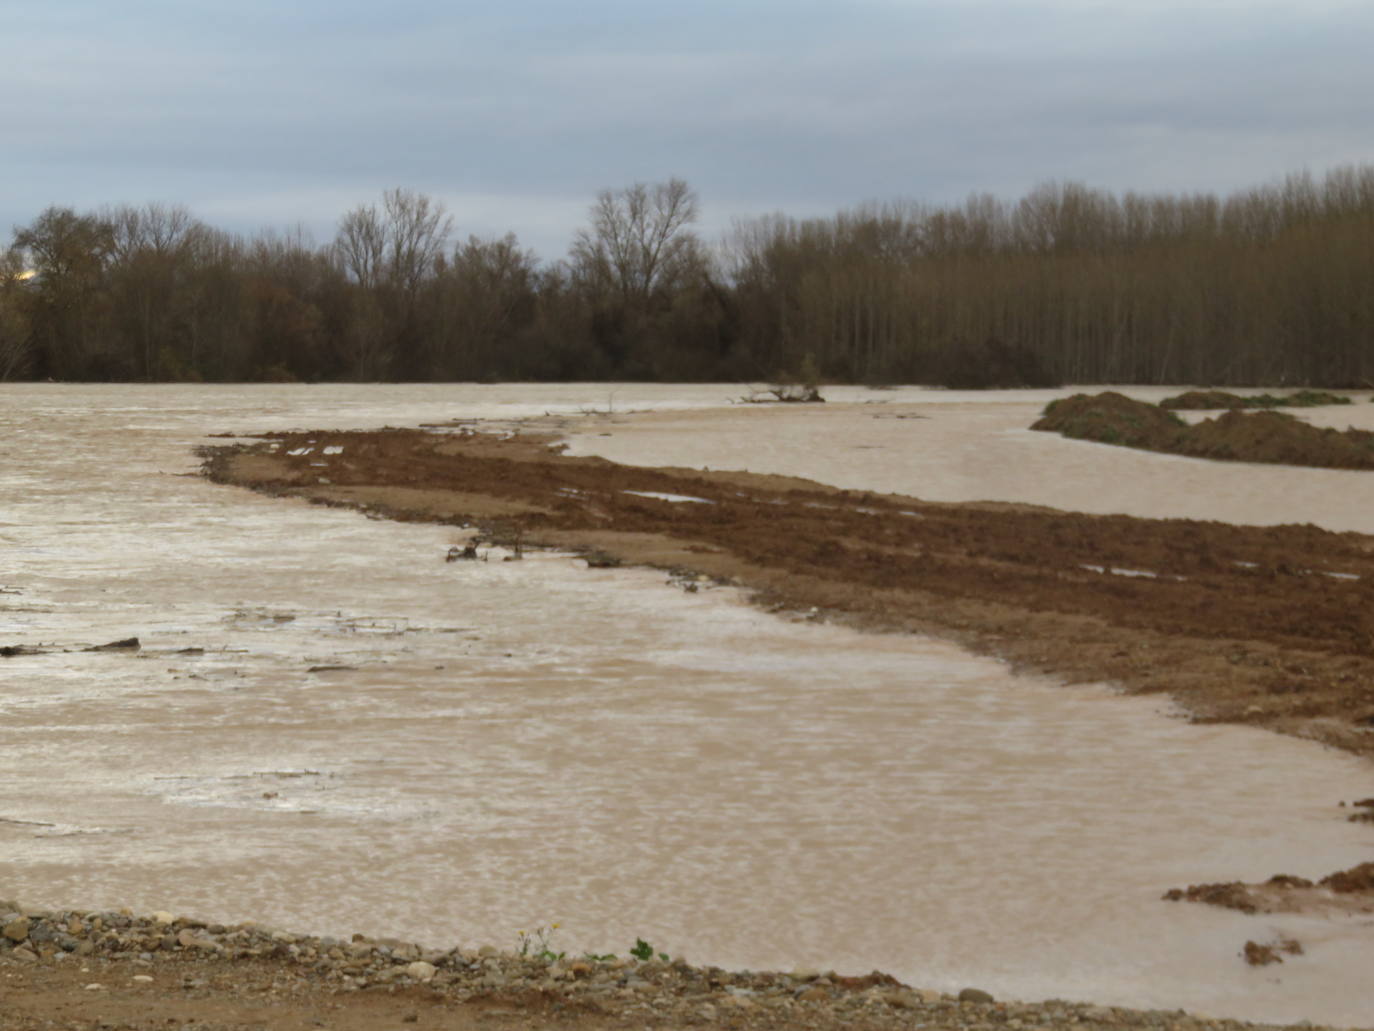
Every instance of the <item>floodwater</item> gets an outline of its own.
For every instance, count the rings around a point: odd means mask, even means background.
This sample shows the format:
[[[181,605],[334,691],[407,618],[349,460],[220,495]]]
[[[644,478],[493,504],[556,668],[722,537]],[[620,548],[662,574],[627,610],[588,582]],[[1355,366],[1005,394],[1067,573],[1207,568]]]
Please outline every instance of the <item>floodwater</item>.
[[[162,909],[321,933],[393,935],[432,944],[515,944],[517,930],[561,921],[554,947],[623,952],[638,936],[695,962],[754,968],[882,969],[923,988],[982,987],[1000,996],[1071,998],[1256,1019],[1367,1023],[1374,1010],[1374,924],[1370,920],[1251,916],[1158,901],[1164,889],[1206,880],[1323,874],[1368,859],[1374,830],[1346,822],[1337,801],[1374,794],[1368,762],[1248,728],[1187,725],[1155,701],[1020,676],[943,643],[786,621],[749,608],[730,590],[684,594],[651,571],[589,570],[567,556],[541,553],[518,563],[444,563],[453,528],[370,521],[356,513],[267,498],[200,481],[192,449],[211,433],[370,426],[567,413],[582,427],[574,447],[626,461],[778,471],[934,499],[1006,498],[1094,510],[1373,529],[1374,497],[1362,474],[1209,464],[1089,445],[1026,431],[1045,395],[832,391],[858,407],[726,408],[731,386],[0,386],[0,644],[52,645],[62,651],[0,660],[0,896],[51,907]],[[1251,970],[1237,956],[1245,941],[1297,936],[1308,951],[1280,966]],[[135,634],[138,654],[79,650]]]

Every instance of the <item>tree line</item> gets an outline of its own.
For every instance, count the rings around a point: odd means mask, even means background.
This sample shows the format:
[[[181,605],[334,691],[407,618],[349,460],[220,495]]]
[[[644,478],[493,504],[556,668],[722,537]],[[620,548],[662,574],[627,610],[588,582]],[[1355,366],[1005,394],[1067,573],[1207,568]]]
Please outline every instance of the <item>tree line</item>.
[[[1374,386],[1374,166],[1337,169],[1319,179],[1306,174],[1231,194],[1114,194],[1077,184],[1045,183],[1013,202],[976,194],[960,205],[872,204],[813,220],[776,215],[737,221],[721,243],[709,247],[696,231],[699,197],[680,179],[603,191],[563,260],[542,261],[510,234],[499,238],[460,237],[445,206],[424,194],[398,188],[341,216],[334,240],[318,246],[298,230],[237,236],[204,224],[183,207],[157,204],[83,212],[53,206],[19,228],[0,260],[0,378],[114,381],[796,380],[998,386],[1107,382],[1349,387]]]

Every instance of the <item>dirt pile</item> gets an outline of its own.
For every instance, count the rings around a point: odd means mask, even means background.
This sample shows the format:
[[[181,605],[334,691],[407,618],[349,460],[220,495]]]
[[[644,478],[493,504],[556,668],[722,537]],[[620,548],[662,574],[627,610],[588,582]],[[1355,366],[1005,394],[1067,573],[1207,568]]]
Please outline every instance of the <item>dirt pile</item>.
[[[1353,429],[1342,431],[1314,427],[1288,414],[1272,411],[1245,412],[1233,409],[1191,427],[1160,407],[1137,401],[1113,391],[1092,396],[1080,394],[1051,403],[1031,429],[1058,432],[1068,437],[1201,458],[1332,468],[1374,469],[1374,433]]]
[[[1078,394],[1051,402],[1045,409],[1041,418],[1030,428],[1037,430],[1056,432],[1068,437],[1159,451],[1170,451],[1188,427],[1182,420],[1156,406],[1133,400],[1119,393],[1110,391],[1094,395]]]
[[[1252,941],[1246,941],[1243,951],[1243,955],[1247,963],[1252,966],[1263,966],[1284,962],[1283,955],[1302,955],[1304,950],[1301,944],[1294,939],[1280,938],[1272,942],[1263,944]]]
[[[766,607],[878,629],[931,632],[1071,681],[1113,681],[1135,692],[1168,692],[1201,720],[1253,723],[1374,756],[1374,539],[1304,526],[1261,528],[1186,521],[1086,515],[1020,506],[931,504],[907,497],[842,491],[804,480],[747,474],[622,467],[601,459],[562,457],[545,439],[387,430],[283,434],[252,446],[215,449],[207,454],[206,472],[217,481],[363,510],[372,516],[474,527],[490,540],[570,549],[601,565],[618,560],[702,576],[745,586]]]
[[[1252,412],[1228,411],[1220,416],[1190,427],[1176,449],[1177,453],[1206,458],[1332,468],[1374,469],[1374,433],[1352,429],[1344,431],[1314,427],[1289,415],[1274,411]]]
[[[1314,407],[1330,405],[1347,405],[1353,403],[1350,397],[1323,391],[1305,390],[1282,396],[1268,394],[1254,395],[1239,395],[1226,391],[1206,390],[1202,391],[1191,391],[1159,401],[1159,407],[1176,410],[1204,410],[1293,407]]]
[[[1309,879],[1280,873],[1260,884],[1232,882],[1191,885],[1185,889],[1172,889],[1164,894],[1163,900],[1196,902],[1235,910],[1248,914],[1322,911],[1349,914],[1374,914],[1374,863],[1367,862],[1326,876],[1315,882]]]

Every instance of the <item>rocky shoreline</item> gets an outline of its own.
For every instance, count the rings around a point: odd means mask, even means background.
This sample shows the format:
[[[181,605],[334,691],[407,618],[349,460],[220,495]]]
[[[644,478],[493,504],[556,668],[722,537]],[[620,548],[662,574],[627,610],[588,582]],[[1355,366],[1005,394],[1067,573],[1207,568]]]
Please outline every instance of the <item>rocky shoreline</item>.
[[[345,1000],[352,1013],[364,998],[370,1022],[353,1026],[388,1026],[394,1023],[456,1028],[516,1018],[526,1027],[654,1027],[926,1029],[1157,1028],[1178,1031],[1278,1026],[1219,1020],[1177,1011],[1136,1010],[1064,1001],[1007,1002],[973,987],[954,995],[904,985],[880,971],[856,977],[809,969],[784,972],[732,971],[651,957],[524,955],[488,947],[438,949],[395,939],[319,937],[246,924],[214,924],[162,912],[137,917],[129,910],[96,912],[32,910],[0,900],[0,1028],[104,1028],[153,1028],[197,1011],[197,1029],[301,1025],[241,1018],[248,998],[282,1016],[303,1008],[331,1012]],[[114,1023],[100,1014],[131,1009],[147,1017]],[[45,1013],[55,997],[65,1000],[60,1012]]]

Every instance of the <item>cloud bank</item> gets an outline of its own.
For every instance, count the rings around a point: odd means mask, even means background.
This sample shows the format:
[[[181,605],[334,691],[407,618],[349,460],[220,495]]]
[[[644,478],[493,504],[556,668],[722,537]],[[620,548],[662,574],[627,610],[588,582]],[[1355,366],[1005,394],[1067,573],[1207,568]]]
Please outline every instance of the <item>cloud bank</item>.
[[[1047,179],[1072,179],[1114,190],[1228,191],[1301,169],[1374,161],[1369,125],[1374,72],[1364,44],[1374,36],[1374,6],[1363,4],[1008,2],[1002,0],[659,4],[625,0],[494,5],[413,0],[392,3],[187,0],[116,5],[72,0],[10,11],[0,42],[0,87],[9,101],[3,121],[0,230],[28,222],[50,203],[87,208],[113,203],[180,202],[212,224],[239,231],[299,224],[326,240],[342,212],[399,184],[444,198],[464,235],[513,232],[547,258],[560,257],[598,189],[679,175],[700,191],[706,232],[721,231],[731,218],[777,210],[805,216],[876,199],[956,201],[977,190],[1012,197]]]

